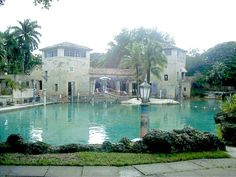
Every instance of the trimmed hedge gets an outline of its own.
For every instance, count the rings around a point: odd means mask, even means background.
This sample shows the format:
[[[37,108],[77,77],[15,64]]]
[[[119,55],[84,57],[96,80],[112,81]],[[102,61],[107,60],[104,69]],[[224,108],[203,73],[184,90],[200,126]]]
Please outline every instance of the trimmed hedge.
[[[225,150],[225,146],[224,143],[219,140],[216,136],[206,132],[201,132],[197,130],[192,128],[187,127],[181,130],[174,130],[170,132],[155,130],[145,135],[143,139],[143,143],[147,146],[147,149],[151,152],[155,153],[156,152],[166,153],[177,152],[195,152],[208,151],[221,150]]]
[[[109,152],[124,152],[131,153],[129,152],[138,153],[157,153],[188,152],[214,151],[217,150],[225,150],[225,144],[221,141],[214,135],[205,132],[201,132],[195,129],[187,127],[181,130],[174,130],[169,132],[165,131],[157,130],[153,130],[145,135],[143,139],[139,141],[133,142],[126,138],[122,138],[119,142],[114,144],[108,141],[104,141],[102,145],[94,145],[74,144],[70,144],[59,146],[52,146],[42,142],[29,143],[25,143],[23,139],[20,135],[10,135],[5,143],[0,143],[0,153],[12,152],[16,152],[30,154],[58,153],[69,153],[86,151]]]

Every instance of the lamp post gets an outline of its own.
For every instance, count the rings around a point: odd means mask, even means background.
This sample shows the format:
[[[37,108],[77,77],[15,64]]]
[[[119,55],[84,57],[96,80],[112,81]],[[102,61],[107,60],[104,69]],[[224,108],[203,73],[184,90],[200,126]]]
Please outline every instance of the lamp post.
[[[141,130],[140,133],[140,137],[143,138],[146,134],[148,131],[149,120],[148,115],[148,104],[150,93],[150,86],[145,80],[144,83],[143,83],[139,86],[140,92],[140,96],[142,101],[141,106],[141,121],[140,126]]]

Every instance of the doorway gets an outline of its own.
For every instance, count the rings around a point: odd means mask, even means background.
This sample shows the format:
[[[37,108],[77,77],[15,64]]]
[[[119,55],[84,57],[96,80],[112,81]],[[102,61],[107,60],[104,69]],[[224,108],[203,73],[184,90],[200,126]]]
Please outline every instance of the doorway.
[[[75,96],[75,82],[73,81],[69,81],[68,84],[68,97],[69,101],[74,102],[75,98],[74,100]]]

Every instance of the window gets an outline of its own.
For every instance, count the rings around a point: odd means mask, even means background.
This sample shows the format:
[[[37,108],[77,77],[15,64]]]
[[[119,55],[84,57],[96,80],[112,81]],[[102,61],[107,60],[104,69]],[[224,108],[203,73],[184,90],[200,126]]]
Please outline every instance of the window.
[[[56,57],[57,55],[57,49],[53,49],[55,50],[49,50],[44,52],[44,56],[45,58]]]
[[[86,56],[86,51],[82,49],[64,49],[64,56],[75,57],[85,58]]]
[[[183,72],[181,72],[181,79],[184,80],[185,78],[185,73]]]
[[[55,84],[55,92],[59,91],[58,90],[58,84]]]
[[[44,76],[43,77],[45,80],[46,82],[48,79],[48,71],[44,71]]]
[[[30,85],[28,80],[27,82],[26,80],[26,87],[29,88],[29,84]]]
[[[39,90],[42,90],[42,80],[39,80]]]
[[[170,49],[166,49],[165,48],[164,53],[168,56],[172,55],[172,50]]]
[[[166,73],[164,76],[164,80],[167,81],[168,81],[168,75]]]
[[[184,91],[186,91],[186,87],[184,87]]]

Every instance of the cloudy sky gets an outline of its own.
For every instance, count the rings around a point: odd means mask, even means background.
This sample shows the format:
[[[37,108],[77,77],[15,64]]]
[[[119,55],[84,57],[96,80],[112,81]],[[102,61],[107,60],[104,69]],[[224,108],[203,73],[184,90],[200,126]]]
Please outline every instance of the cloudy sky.
[[[41,27],[40,31],[42,35],[39,47],[41,48],[65,41],[74,43],[92,48],[94,52],[105,52],[108,47],[108,43],[124,28],[131,29],[141,27],[152,28],[156,28],[160,31],[168,33],[173,36],[176,42],[176,46],[187,50],[193,48],[207,49],[219,43],[229,41],[236,41],[236,25],[235,21],[236,15],[236,0],[63,0],[55,1],[49,10],[43,9],[39,6],[33,6],[33,0],[6,0],[5,5],[0,7],[0,31],[5,31],[7,27],[17,25],[18,20],[22,21],[27,18],[38,21],[38,23]]]

